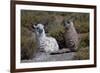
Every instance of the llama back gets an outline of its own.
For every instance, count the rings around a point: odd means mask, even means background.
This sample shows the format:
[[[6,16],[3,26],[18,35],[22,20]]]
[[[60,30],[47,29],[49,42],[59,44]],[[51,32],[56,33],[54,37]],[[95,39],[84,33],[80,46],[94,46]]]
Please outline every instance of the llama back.
[[[43,48],[45,52],[55,52],[59,50],[59,47],[56,40],[52,37],[44,37],[46,38],[42,38],[44,39],[40,41],[41,43],[40,44],[41,48]]]

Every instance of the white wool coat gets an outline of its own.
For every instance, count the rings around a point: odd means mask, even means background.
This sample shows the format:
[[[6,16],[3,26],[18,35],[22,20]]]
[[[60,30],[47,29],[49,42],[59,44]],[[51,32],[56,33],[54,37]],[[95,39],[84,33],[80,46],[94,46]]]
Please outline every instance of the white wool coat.
[[[60,49],[59,48],[58,44],[55,38],[46,36],[45,29],[44,31],[44,26],[41,24],[36,24],[38,25],[34,27],[39,29],[37,30],[38,29],[35,30],[36,36],[38,43],[39,48],[46,52],[50,53],[54,52],[56,52]],[[39,32],[40,29],[40,34]],[[41,33],[41,31],[42,31],[42,32]]]

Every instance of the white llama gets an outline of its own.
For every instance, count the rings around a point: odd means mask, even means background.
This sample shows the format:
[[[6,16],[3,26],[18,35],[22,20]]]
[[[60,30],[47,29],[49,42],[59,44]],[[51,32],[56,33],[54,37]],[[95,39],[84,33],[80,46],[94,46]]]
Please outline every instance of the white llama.
[[[57,52],[59,49],[59,47],[55,38],[46,36],[45,30],[44,29],[44,25],[42,24],[36,24],[38,25],[33,25],[33,26],[35,30],[36,36],[38,43],[39,48],[43,50],[41,51],[45,51],[46,53],[50,53]]]
[[[65,32],[65,38],[66,46],[72,51],[76,51],[78,47],[79,41],[79,37],[77,32],[74,26],[73,21],[69,20],[68,20],[64,22]]]

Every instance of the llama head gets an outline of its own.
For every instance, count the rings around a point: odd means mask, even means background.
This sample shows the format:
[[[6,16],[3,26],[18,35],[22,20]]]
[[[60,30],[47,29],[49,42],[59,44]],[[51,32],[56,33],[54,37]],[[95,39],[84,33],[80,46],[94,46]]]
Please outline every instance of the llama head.
[[[73,22],[79,17],[76,16],[70,16],[70,17],[64,20],[64,25],[65,29],[70,29],[71,26],[73,26]]]
[[[42,34],[44,31],[44,25],[42,24],[39,24],[31,26],[35,29],[35,31],[37,34],[38,35]]]
[[[71,25],[72,22],[69,20],[65,21],[64,20],[64,25],[65,29],[69,29]]]

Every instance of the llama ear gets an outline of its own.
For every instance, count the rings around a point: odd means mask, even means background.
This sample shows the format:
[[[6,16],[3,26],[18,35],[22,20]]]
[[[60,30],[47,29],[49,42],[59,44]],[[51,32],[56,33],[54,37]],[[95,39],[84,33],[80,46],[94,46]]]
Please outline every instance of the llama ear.
[[[45,32],[48,33],[48,22],[45,22],[44,25]]]
[[[33,25],[34,28],[36,28],[36,25]]]
[[[37,25],[33,24],[31,25],[34,30],[36,27],[36,26]]]
[[[48,24],[46,21],[43,25],[44,27],[45,28]]]
[[[64,22],[64,26],[67,26],[65,25],[70,24],[70,20],[64,20],[63,24]]]
[[[64,27],[66,25],[66,21],[64,20],[62,22]]]

